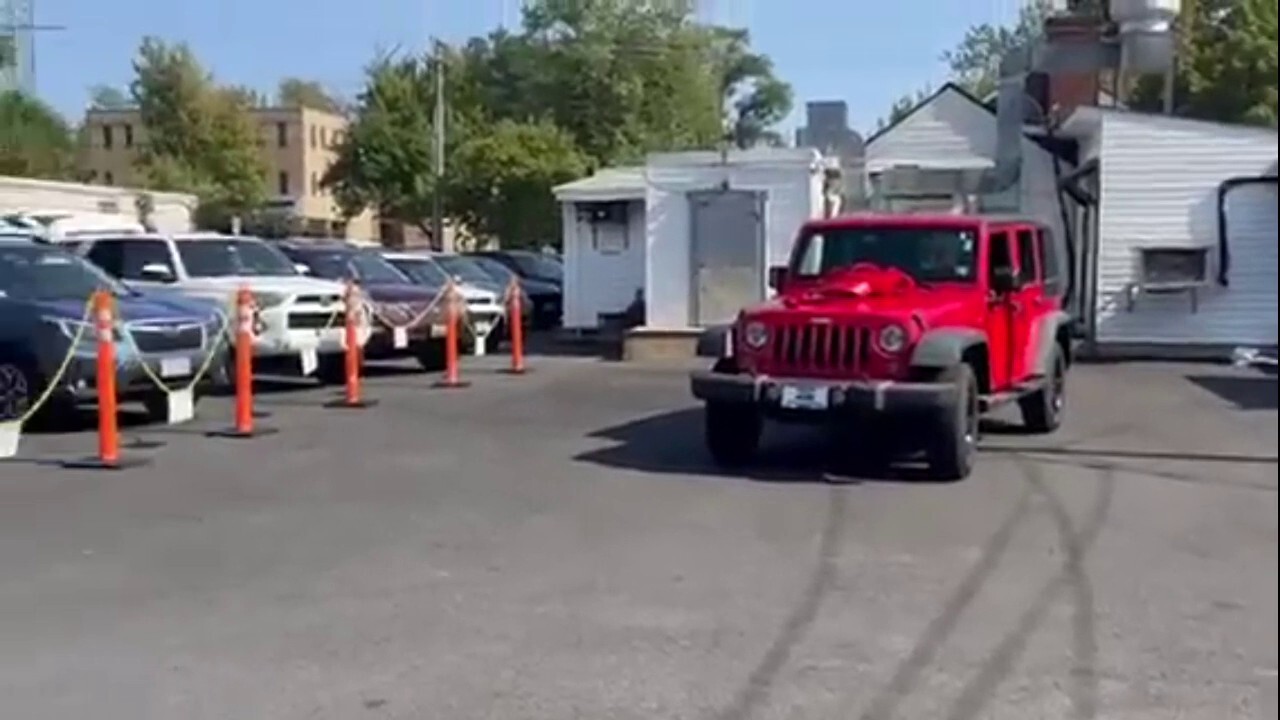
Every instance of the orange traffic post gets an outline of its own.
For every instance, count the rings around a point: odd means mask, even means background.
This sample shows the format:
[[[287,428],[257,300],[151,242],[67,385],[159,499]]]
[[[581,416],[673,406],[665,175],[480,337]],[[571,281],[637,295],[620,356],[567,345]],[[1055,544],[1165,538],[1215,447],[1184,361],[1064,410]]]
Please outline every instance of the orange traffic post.
[[[92,304],[92,320],[96,341],[96,385],[98,405],[98,452],[95,457],[64,463],[64,467],[82,469],[101,469],[116,470],[145,464],[145,460],[134,458],[127,461],[121,457],[118,421],[117,362],[115,343],[115,316],[114,297],[109,291],[99,290],[94,293]]]
[[[507,289],[508,299],[508,313],[507,322],[510,334],[510,346],[511,364],[507,372],[513,374],[524,374],[527,370],[524,357],[524,350],[522,292],[517,279],[513,275]]]
[[[234,346],[234,381],[235,389],[234,420],[232,428],[207,433],[211,437],[249,438],[276,433],[276,429],[257,425],[254,420],[259,416],[254,411],[252,362],[254,334],[255,302],[251,291],[246,287],[241,287],[236,294],[236,324]]]
[[[375,406],[377,401],[362,399],[361,382],[362,350],[359,339],[358,317],[362,310],[358,288],[354,283],[348,281],[344,295],[344,387],[343,396],[337,400],[326,405],[329,407],[359,409]]]
[[[461,317],[460,307],[461,295],[456,285],[451,280],[446,288],[445,307],[446,328],[445,333],[445,358],[446,364],[444,377],[434,384],[439,388],[459,388],[470,385],[459,378],[459,341]]]

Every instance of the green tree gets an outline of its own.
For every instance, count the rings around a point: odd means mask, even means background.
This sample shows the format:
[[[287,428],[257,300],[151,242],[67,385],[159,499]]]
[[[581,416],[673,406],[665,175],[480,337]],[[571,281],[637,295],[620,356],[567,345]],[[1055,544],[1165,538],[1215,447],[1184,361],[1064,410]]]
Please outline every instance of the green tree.
[[[905,95],[896,100],[891,106],[887,116],[877,120],[877,127],[878,131],[898,122],[918,106],[929,98],[935,92],[927,86],[911,94]]]
[[[135,77],[130,89],[133,100],[140,111],[148,141],[136,161],[146,186],[153,189],[191,192],[199,195],[204,217],[247,213],[260,206],[265,196],[264,178],[266,169],[259,153],[260,141],[259,130],[250,112],[251,99],[241,89],[218,87],[185,44],[169,45],[154,38],[145,38],[134,61]]]
[[[942,59],[949,67],[952,80],[976,97],[983,98],[998,89],[1001,63],[1006,55],[1023,48],[1029,48],[1042,34],[1044,21],[1049,8],[1049,0],[1035,0],[1022,6],[1015,22],[1009,26],[987,23],[971,26],[955,48],[944,53]]]
[[[76,153],[75,140],[71,129],[63,118],[54,110],[40,101],[15,91],[0,93],[0,175],[53,179],[67,179],[73,176]]]
[[[422,63],[415,58],[386,58],[375,61],[367,70],[367,86],[357,99],[352,121],[337,151],[337,159],[326,174],[324,183],[333,189],[336,200],[346,215],[354,216],[367,207],[375,207],[382,217],[427,229],[436,190],[433,139],[431,85]]]
[[[471,229],[484,236],[501,238],[510,246],[540,247],[545,244],[559,245],[559,213],[549,188],[582,176],[588,168],[589,161],[575,146],[572,137],[549,121],[525,123],[503,120],[495,124],[487,132],[470,137],[450,157],[447,194],[453,214]]]
[[[1266,0],[1186,0],[1178,25],[1178,59],[1175,72],[1175,110],[1177,114],[1209,120],[1250,123],[1275,127],[1277,122],[1277,5]],[[1138,109],[1155,110],[1162,106],[1164,79],[1154,76],[1139,78],[1128,102]]]
[[[277,102],[283,107],[306,107],[334,113],[339,113],[343,111],[342,103],[327,91],[320,83],[296,78],[286,78],[280,82],[277,91]]]
[[[780,145],[781,139],[772,129],[790,113],[793,103],[793,88],[775,75],[772,62],[767,56],[751,51],[748,32],[744,29],[708,28],[704,39],[721,96],[721,105],[727,116],[728,136],[737,147],[744,148],[761,143]]]
[[[114,86],[100,84],[90,88],[90,108],[97,110],[117,110],[129,108],[132,104],[130,97],[127,93]]]

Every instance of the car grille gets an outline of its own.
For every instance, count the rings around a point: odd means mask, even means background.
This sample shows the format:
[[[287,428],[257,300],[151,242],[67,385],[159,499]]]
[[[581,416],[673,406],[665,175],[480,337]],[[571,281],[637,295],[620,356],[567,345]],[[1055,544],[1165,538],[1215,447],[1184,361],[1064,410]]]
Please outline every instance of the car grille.
[[[182,323],[142,323],[129,325],[128,330],[138,351],[146,353],[176,352],[202,349],[205,341],[205,327],[198,323],[184,322]]]
[[[341,301],[342,297],[338,295],[300,295],[295,298],[295,303],[305,304],[330,305]]]
[[[332,327],[342,327],[345,322],[345,315],[342,311],[335,314],[320,312],[297,312],[288,314],[287,324],[289,329],[324,329]]]
[[[432,313],[427,312],[432,309],[428,303],[381,303],[376,306],[376,319],[379,324],[386,327],[403,327],[412,324],[419,324],[427,320]],[[438,306],[435,314],[439,315]]]
[[[855,372],[864,369],[868,361],[871,349],[871,329],[862,326],[818,323],[806,323],[775,326],[773,330],[769,355],[774,372]]]

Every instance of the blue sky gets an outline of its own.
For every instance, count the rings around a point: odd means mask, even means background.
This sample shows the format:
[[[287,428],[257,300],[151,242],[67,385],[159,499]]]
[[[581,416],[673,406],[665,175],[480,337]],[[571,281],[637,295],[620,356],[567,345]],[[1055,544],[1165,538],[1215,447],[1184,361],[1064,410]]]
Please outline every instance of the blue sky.
[[[37,23],[66,26],[64,31],[43,33],[37,41],[39,94],[72,119],[84,112],[88,87],[101,83],[126,86],[131,76],[130,62],[141,36],[149,34],[187,42],[219,80],[271,91],[280,77],[295,76],[317,80],[343,94],[352,95],[359,89],[362,68],[379,48],[421,48],[433,34],[453,42],[517,20],[518,0],[171,0],[36,0]],[[755,46],[772,56],[781,75],[795,86],[797,107],[812,99],[843,99],[849,102],[852,126],[865,132],[897,97],[929,83],[936,85],[946,77],[938,56],[957,41],[971,23],[1012,18],[1017,0],[704,0],[704,13],[725,23],[750,28]]]

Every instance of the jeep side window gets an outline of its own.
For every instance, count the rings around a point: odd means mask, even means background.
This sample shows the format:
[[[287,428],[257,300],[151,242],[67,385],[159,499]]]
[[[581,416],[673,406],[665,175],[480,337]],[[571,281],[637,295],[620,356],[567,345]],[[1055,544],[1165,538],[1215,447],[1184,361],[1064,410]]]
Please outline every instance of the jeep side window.
[[[1041,279],[1036,259],[1036,250],[1033,232],[1030,228],[1017,230],[1016,234],[1018,257],[1018,269],[1020,281],[1024,285],[1040,284]]]
[[[1036,231],[1035,236],[1038,244],[1045,290],[1046,294],[1057,296],[1063,294],[1065,290],[1059,262],[1059,257],[1052,233],[1048,230],[1041,228]]]
[[[987,271],[988,283],[992,280],[997,270],[1003,268],[1011,268],[1013,264],[1009,244],[1009,232],[1005,230],[989,231],[988,240],[989,244],[988,251],[988,266]]]

